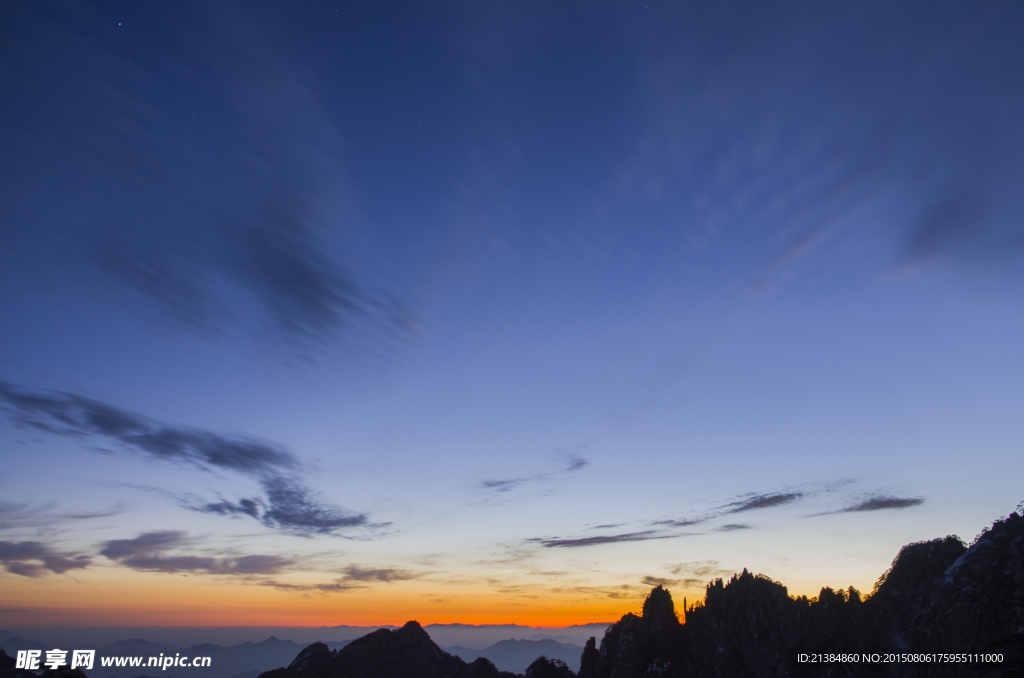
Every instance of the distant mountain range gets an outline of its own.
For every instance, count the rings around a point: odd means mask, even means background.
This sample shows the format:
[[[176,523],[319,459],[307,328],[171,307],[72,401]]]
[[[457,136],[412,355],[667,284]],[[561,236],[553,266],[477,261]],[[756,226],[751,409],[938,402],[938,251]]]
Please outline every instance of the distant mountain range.
[[[551,638],[541,640],[504,640],[481,650],[475,650],[458,646],[443,649],[469,663],[480,657],[484,657],[491,661],[499,669],[518,674],[524,673],[530,664],[540,656],[561,660],[574,670],[578,670],[583,647],[575,644],[557,642]]]
[[[172,678],[254,678],[268,667],[290,662],[305,645],[272,637],[258,643],[247,642],[228,647],[211,644],[202,644],[183,648],[175,645],[136,639],[119,641],[98,649],[96,657],[109,656],[131,656],[146,657],[177,654],[190,657],[211,656],[211,667],[198,667],[179,670],[180,675]],[[134,678],[145,672],[147,667],[101,667],[97,664],[87,675],[97,678]],[[18,650],[36,649],[46,651],[56,646],[11,637],[0,643],[0,649],[10,656],[15,656]],[[341,649],[348,641],[328,644],[331,649]],[[161,678],[171,678],[166,671],[158,671]],[[73,649],[68,646],[61,649]]]
[[[185,647],[139,639],[117,641],[97,649],[97,656],[131,656],[144,657],[179,654],[187,657],[211,656],[211,667],[179,670],[180,677],[159,672],[160,678],[256,678],[270,666],[289,664],[299,652],[310,644],[277,639],[273,636],[259,643],[246,642],[226,647],[208,643]],[[560,642],[550,638],[530,639],[506,639],[479,650],[457,645],[446,648],[447,652],[470,662],[481,656],[486,657],[501,669],[520,674],[536,656],[544,655],[564,660],[570,665],[578,665],[582,645]],[[431,625],[427,627],[441,636],[470,642],[490,639],[499,634],[533,632],[532,636],[543,636],[533,628],[514,625]],[[0,650],[13,657],[21,650],[49,650],[62,645],[22,639],[7,631],[0,631]],[[140,672],[150,667],[97,667],[87,673],[92,678],[140,678]],[[561,638],[573,638],[582,629],[603,631],[608,624],[595,624],[584,627],[570,627],[555,635]],[[353,641],[352,640],[323,643],[329,650],[339,650]],[[397,627],[373,627],[394,630]]]
[[[290,640],[303,647],[313,642],[333,643],[350,641],[382,628],[396,630],[398,626],[340,626],[303,627],[266,626],[262,627],[62,627],[22,627],[0,632],[0,648],[15,649],[3,644],[16,635],[25,643],[35,642],[38,649],[71,646],[83,648],[105,648],[116,642],[128,639],[141,639],[173,646],[176,651],[206,643],[229,647],[249,642],[259,642],[271,637]],[[513,624],[431,624],[423,626],[433,640],[442,647],[459,646],[474,649],[482,649],[507,639],[536,640],[551,639],[560,642],[582,646],[589,637],[602,635],[611,622],[561,627],[538,627]]]

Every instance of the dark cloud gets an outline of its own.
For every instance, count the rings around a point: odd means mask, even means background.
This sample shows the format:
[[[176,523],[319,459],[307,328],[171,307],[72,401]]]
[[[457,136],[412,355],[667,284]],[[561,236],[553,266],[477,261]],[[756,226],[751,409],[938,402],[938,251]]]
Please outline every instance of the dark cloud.
[[[204,504],[198,507],[192,507],[196,510],[209,513],[247,515],[254,518],[259,519],[264,506],[263,500],[255,499],[241,499],[236,503],[228,501],[224,501]]]
[[[925,502],[925,498],[915,497],[898,497],[878,494],[867,498],[846,507],[834,510],[811,514],[805,517],[815,517],[848,513],[858,513],[885,510],[899,510],[920,505]]]
[[[744,524],[726,524],[717,528],[717,531],[726,532],[741,530],[752,529],[750,525]]]
[[[883,510],[902,509],[920,505],[926,501],[922,498],[905,498],[889,496],[877,496],[865,500],[857,504],[838,510],[832,513],[841,513],[864,512]]]
[[[212,557],[181,555],[164,556],[160,555],[137,555],[118,560],[121,564],[132,569],[142,571],[170,573],[185,572],[207,572],[218,566],[218,560]]]
[[[757,495],[735,502],[728,504],[724,507],[724,513],[731,514],[755,510],[765,509],[792,503],[804,496],[803,492],[789,492],[787,493],[772,493]]]
[[[49,552],[48,546],[40,542],[29,541],[19,542],[6,542],[0,542],[0,561],[5,562],[21,560],[26,560],[39,559],[45,554]]]
[[[44,575],[47,571],[59,574],[75,569],[83,569],[91,564],[91,557],[69,553],[61,553],[53,551],[50,546],[41,542],[31,541],[14,542],[2,541],[0,545],[0,560],[9,572],[29,577],[36,577]]]
[[[30,391],[0,381],[0,408],[19,425],[54,434],[86,439],[97,438],[116,443],[124,449],[150,458],[187,464],[204,470],[221,469],[233,471],[257,479],[265,494],[262,498],[244,498],[236,502],[224,501],[190,505],[192,509],[211,514],[252,516],[266,526],[294,534],[334,534],[343,529],[368,525],[367,515],[347,511],[317,499],[311,490],[293,476],[302,466],[293,454],[280,446],[255,438],[230,437],[198,429],[161,423],[82,396],[59,392]]]
[[[189,540],[183,531],[156,531],[141,534],[133,539],[110,540],[103,543],[100,554],[134,570],[169,573],[188,572],[221,575],[263,575],[276,574],[294,563],[294,559],[271,555],[252,555],[233,557],[200,556],[168,552],[189,544]]]
[[[266,494],[265,498],[242,499],[237,502],[224,501],[189,507],[204,513],[248,515],[269,527],[297,535],[333,534],[342,529],[370,525],[365,514],[347,512],[317,500],[310,489],[291,478],[278,476],[262,479],[260,482]]]
[[[417,576],[405,570],[389,568],[376,569],[364,568],[355,565],[351,565],[344,570],[345,574],[345,581],[371,582],[373,581],[390,583],[395,581],[406,580],[417,578]]]
[[[274,574],[291,565],[295,562],[293,558],[288,558],[272,555],[258,555],[249,555],[236,558],[230,561],[233,573],[240,574]]]
[[[30,391],[0,381],[0,401],[4,410],[20,425],[54,434],[79,437],[100,437],[119,443],[128,449],[154,458],[177,461],[204,468],[216,467],[251,475],[277,472],[300,466],[295,457],[284,449],[256,439],[230,438],[198,429],[162,424],[104,403],[70,393]]]
[[[681,535],[670,535],[657,531],[652,530],[639,532],[569,539],[535,538],[528,540],[534,542],[539,543],[548,548],[555,547],[571,548],[613,543],[642,541],[656,539],[663,539]]]
[[[188,542],[185,533],[181,531],[154,531],[141,534],[133,539],[110,540],[103,543],[99,554],[111,559],[116,560],[162,551],[180,546]]]

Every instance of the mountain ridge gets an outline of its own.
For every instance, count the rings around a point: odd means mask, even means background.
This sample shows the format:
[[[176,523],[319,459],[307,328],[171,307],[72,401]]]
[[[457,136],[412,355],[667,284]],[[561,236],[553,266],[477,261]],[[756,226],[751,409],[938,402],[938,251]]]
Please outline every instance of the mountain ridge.
[[[834,590],[825,586],[817,597],[790,596],[785,586],[765,576],[744,570],[727,580],[715,579],[707,585],[704,600],[685,607],[681,623],[669,591],[662,586],[652,589],[639,616],[629,612],[607,629],[598,647],[594,636],[585,644],[576,673],[562,659],[540,656],[521,674],[528,678],[774,678],[813,676],[897,676],[909,678],[1024,677],[1024,519],[1016,512],[992,524],[969,547],[953,536],[905,545],[869,595],[863,596],[854,588]],[[259,678],[504,678],[516,675],[497,671],[492,663],[480,656],[471,665],[441,649],[418,623],[410,622],[397,631],[378,630],[334,652],[321,644],[304,649],[289,666],[263,673]],[[861,650],[890,649],[917,652],[941,650],[1001,653],[1006,661],[1002,665],[938,664],[798,666],[796,651],[826,651],[836,649]]]

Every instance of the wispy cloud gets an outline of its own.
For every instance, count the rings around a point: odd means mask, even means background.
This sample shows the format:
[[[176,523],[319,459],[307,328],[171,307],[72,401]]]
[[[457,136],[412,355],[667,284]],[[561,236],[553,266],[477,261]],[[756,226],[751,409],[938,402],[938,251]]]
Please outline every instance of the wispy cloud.
[[[0,546],[0,560],[9,572],[28,577],[39,577],[49,572],[60,574],[76,569],[83,569],[90,565],[92,560],[89,556],[72,553],[56,552],[47,544],[36,541],[25,541],[17,542],[1,541]]]
[[[225,515],[245,515],[254,518],[266,526],[299,535],[334,534],[343,529],[370,525],[366,514],[347,512],[318,500],[310,489],[294,479],[280,476],[259,479],[265,493],[265,498],[254,498],[242,499],[237,502],[224,501],[188,506],[194,510],[205,513]]]
[[[351,565],[344,570],[345,574],[344,581],[372,582],[381,582],[390,583],[396,581],[408,580],[417,578],[419,576],[405,570],[392,568],[365,568],[354,565]]]
[[[57,504],[53,502],[40,505],[29,502],[8,502],[0,501],[0,530],[8,530],[20,528],[36,528],[47,527],[67,522],[108,517],[120,514],[127,510],[124,504],[120,503],[108,509],[92,511],[66,512],[56,510]]]
[[[219,558],[207,556],[179,555],[142,555],[125,558],[119,561],[123,565],[132,569],[141,571],[171,573],[185,572],[202,573],[217,575],[264,575],[277,574],[294,562],[290,559],[269,555],[254,555],[235,558]]]
[[[831,512],[832,513],[846,513],[867,512],[885,510],[904,509],[920,505],[924,503],[924,498],[916,497],[874,496],[853,505]]]
[[[769,509],[794,503],[809,496],[807,491],[785,491],[745,495],[738,499],[734,500],[702,514],[685,518],[671,519],[665,519],[651,522],[650,525],[673,527],[684,527],[702,524],[727,515],[752,511]]]
[[[508,479],[485,480],[480,483],[481,488],[501,493],[510,491],[528,483],[552,480],[558,477],[577,472],[589,465],[590,461],[575,451],[561,451],[556,454],[563,466],[561,470]]]
[[[285,591],[307,593],[336,593],[359,589],[364,589],[375,583],[391,583],[419,578],[420,575],[399,568],[368,568],[352,564],[345,568],[343,575],[330,582],[322,583],[284,582],[277,580],[267,580],[260,582],[263,586],[268,586]]]
[[[581,547],[613,543],[659,539],[667,539],[693,535],[695,533],[671,531],[670,528],[689,527],[707,523],[727,515],[769,509],[797,502],[808,494],[803,491],[788,491],[745,495],[739,499],[729,502],[703,514],[686,518],[660,520],[649,522],[645,525],[657,528],[617,534],[569,538],[534,538],[527,541],[540,544],[546,548],[559,547],[566,548]],[[729,532],[753,528],[748,524],[730,523],[714,528],[720,532]],[[591,529],[618,526],[610,524]]]
[[[665,587],[677,585],[682,583],[682,580],[664,578],[649,576],[644,576],[641,581],[642,585],[655,587],[660,586]]]
[[[283,591],[309,593],[309,592],[330,593],[335,593],[358,589],[363,589],[368,588],[364,585],[348,583],[344,580],[340,580],[328,583],[321,583],[311,584],[282,582],[275,580],[266,580],[259,582],[260,585],[272,587]]]
[[[804,492],[781,492],[756,495],[728,504],[724,507],[724,513],[731,514],[776,507],[792,503],[798,500],[804,496]]]
[[[158,552],[188,544],[188,540],[184,531],[156,531],[144,533],[133,539],[110,540],[103,542],[100,554],[110,559],[117,560]]]
[[[706,561],[695,561],[680,563],[668,569],[671,573],[676,575],[689,574],[695,577],[708,577],[717,574],[723,574],[731,571],[719,568],[719,561],[713,560]]]
[[[97,436],[121,444],[124,448],[156,459],[176,461],[205,469],[219,468],[251,475],[291,470],[299,466],[297,459],[284,449],[256,439],[231,438],[197,429],[163,424],[98,401],[70,393],[30,391],[0,381],[0,401],[4,410],[20,425],[47,433],[75,437]]]
[[[277,574],[293,565],[296,560],[279,556],[258,554],[233,557],[219,557],[170,552],[189,545],[191,541],[183,531],[155,531],[141,534],[133,539],[110,540],[103,543],[99,554],[130,568],[141,571],[170,573],[187,572],[220,575],[239,575],[244,576]]]
[[[209,514],[250,516],[268,527],[299,535],[335,534],[344,529],[369,525],[367,515],[347,511],[318,499],[312,491],[295,477],[302,465],[291,452],[278,445],[254,438],[226,436],[200,429],[162,423],[83,396],[63,392],[29,391],[0,381],[0,407],[18,425],[47,433],[86,440],[97,439],[116,444],[119,448],[151,459],[178,463],[204,470],[227,470],[256,479],[264,492],[264,497],[242,499],[238,501],[203,502],[188,507]]]
[[[669,534],[662,531],[650,530],[646,531],[629,533],[564,539],[560,538],[533,538],[528,541],[538,543],[547,548],[572,548],[614,543],[643,541],[657,539],[666,539],[687,535],[677,534]]]
[[[553,593],[582,595],[591,598],[596,595],[603,595],[609,598],[618,599],[633,599],[645,596],[649,591],[648,587],[638,584],[623,584],[615,586],[572,586],[552,587],[547,590]],[[521,594],[525,597],[535,597],[527,594]],[[531,587],[526,590],[536,590]]]
[[[671,519],[654,521],[649,524],[654,525],[660,525],[674,527],[681,527],[692,526],[707,522],[715,517],[715,515],[709,514],[704,514],[706,515],[691,518],[679,519]]]

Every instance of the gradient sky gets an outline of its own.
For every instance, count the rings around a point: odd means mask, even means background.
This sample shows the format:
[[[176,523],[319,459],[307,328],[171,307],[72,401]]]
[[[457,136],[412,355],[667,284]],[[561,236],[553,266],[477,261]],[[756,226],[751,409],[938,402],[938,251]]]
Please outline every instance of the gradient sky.
[[[97,3],[5,2],[0,12],[0,624],[392,624],[407,621],[555,625],[615,620],[659,582],[693,601],[709,580],[749,567],[810,596],[824,586],[870,589],[904,543],[958,534],[967,541],[1024,499],[1024,7],[1020,2],[661,2]]]

